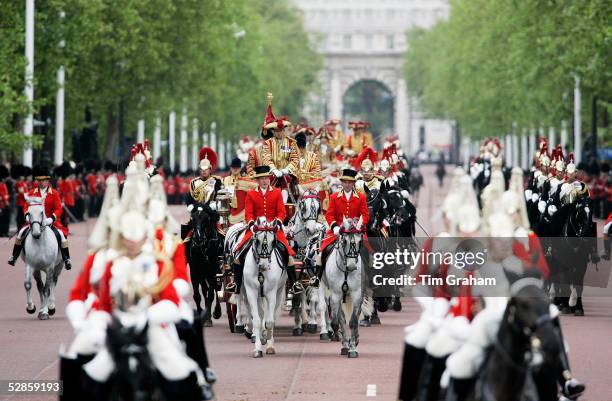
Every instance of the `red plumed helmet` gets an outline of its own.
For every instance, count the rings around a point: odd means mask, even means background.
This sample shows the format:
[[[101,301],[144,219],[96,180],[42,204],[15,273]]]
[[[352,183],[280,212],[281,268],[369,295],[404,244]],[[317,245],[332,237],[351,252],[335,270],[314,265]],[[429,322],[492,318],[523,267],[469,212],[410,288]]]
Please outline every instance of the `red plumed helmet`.
[[[355,169],[358,170],[361,168],[361,165],[364,160],[368,159],[372,161],[372,163],[376,163],[378,158],[377,152],[375,150],[368,146],[366,146],[352,164]]]
[[[216,168],[217,162],[217,154],[211,147],[205,146],[200,149],[199,154],[199,160],[208,159],[211,165],[211,169],[213,170]]]
[[[574,157],[573,153],[570,153],[569,156],[569,163],[574,163]]]

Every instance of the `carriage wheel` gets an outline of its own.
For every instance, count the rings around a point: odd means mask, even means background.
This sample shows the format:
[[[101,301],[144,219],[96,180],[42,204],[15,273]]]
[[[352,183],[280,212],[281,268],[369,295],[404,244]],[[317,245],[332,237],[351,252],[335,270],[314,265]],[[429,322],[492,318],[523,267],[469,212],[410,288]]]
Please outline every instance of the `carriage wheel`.
[[[236,314],[236,305],[229,302],[226,302],[226,314],[228,318],[228,321],[230,332],[233,333],[235,332]]]

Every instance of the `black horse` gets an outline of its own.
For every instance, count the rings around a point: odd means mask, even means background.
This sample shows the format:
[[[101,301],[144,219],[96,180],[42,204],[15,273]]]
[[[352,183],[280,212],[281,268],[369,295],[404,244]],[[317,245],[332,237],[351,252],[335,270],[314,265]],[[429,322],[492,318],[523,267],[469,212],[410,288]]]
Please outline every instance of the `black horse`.
[[[575,204],[569,205],[566,221],[561,232],[561,238],[555,241],[553,245],[553,252],[555,256],[555,260],[558,264],[556,270],[558,274],[554,282],[559,295],[558,300],[562,307],[566,308],[565,312],[573,312],[578,316],[584,316],[582,301],[583,284],[589,262],[597,263],[600,259],[597,253],[596,230],[596,224],[593,220],[588,197],[578,199]],[[575,288],[577,295],[576,305],[572,308],[569,304],[570,283]]]
[[[220,289],[217,279],[221,264],[220,258],[223,254],[223,237],[216,227],[219,217],[218,213],[210,208],[207,203],[198,204],[196,203],[191,211],[191,222],[192,234],[191,239],[187,243],[187,256],[194,293],[193,295],[198,314],[202,312],[201,301],[201,293],[204,297],[205,305],[204,326],[208,327],[212,326],[211,314],[212,304],[215,299],[216,290]],[[221,310],[219,301],[217,298],[213,315],[216,320],[221,316]]]
[[[556,373],[559,369],[558,364],[559,344],[549,311],[549,302],[537,279],[525,277],[523,283],[517,280],[516,292],[512,295],[505,312],[494,344],[491,348],[481,369],[481,373],[472,389],[454,387],[454,392],[466,390],[471,393],[467,400],[515,401],[536,400],[544,401],[557,399],[557,390]],[[454,380],[451,385],[457,384]]]

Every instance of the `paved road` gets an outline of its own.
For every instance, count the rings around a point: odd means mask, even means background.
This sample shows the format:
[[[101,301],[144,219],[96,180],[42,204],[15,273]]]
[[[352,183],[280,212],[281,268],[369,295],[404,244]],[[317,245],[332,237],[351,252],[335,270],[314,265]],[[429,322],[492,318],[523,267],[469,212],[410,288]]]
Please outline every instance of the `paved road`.
[[[253,345],[242,336],[229,333],[224,318],[215,322],[215,327],[206,330],[206,336],[211,362],[219,377],[219,381],[215,386],[218,400],[232,401],[319,400],[394,400],[397,393],[402,347],[403,327],[413,322],[418,315],[417,306],[408,299],[403,299],[403,312],[389,312],[381,314],[382,326],[360,329],[359,358],[350,360],[339,355],[338,343],[319,343],[318,334],[299,337],[291,337],[292,318],[283,313],[277,332],[277,355],[255,360],[249,356]],[[60,344],[69,342],[73,335],[63,312],[69,288],[78,273],[74,270],[62,273],[57,291],[58,314],[50,320],[42,322],[25,312],[25,292],[23,288],[23,265],[12,268],[4,263],[13,246],[1,238],[0,247],[0,379],[56,379],[58,370],[57,353]],[[562,320],[566,339],[571,348],[570,357],[575,375],[586,381],[588,388],[584,401],[612,401],[608,368],[612,355],[612,349],[609,345],[612,334],[612,300],[608,289],[588,289],[585,296],[586,317],[563,316]],[[438,188],[432,169],[424,168],[426,185],[419,197],[419,220],[430,233],[434,233],[441,227],[433,218],[446,190]],[[72,226],[71,249],[75,267],[82,265],[86,255],[86,239],[94,223],[89,222]],[[53,397],[19,396],[11,400],[49,400]],[[366,393],[369,384],[376,396],[367,398]],[[173,209],[178,216],[181,209]],[[0,394],[0,400],[9,399]]]

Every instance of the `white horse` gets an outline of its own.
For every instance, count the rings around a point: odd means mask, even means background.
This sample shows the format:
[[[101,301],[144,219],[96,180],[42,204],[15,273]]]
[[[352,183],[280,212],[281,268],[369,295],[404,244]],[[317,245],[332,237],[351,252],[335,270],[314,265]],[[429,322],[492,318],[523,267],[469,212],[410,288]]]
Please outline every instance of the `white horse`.
[[[316,190],[308,190],[300,197],[297,210],[285,229],[287,236],[292,243],[293,248],[301,259],[305,261],[310,257],[308,250],[311,243],[318,242],[319,235],[325,231],[324,225],[317,221],[321,210],[321,201]],[[292,301],[297,303],[297,308],[294,308],[294,321],[293,336],[302,336],[303,330],[302,325],[306,322],[306,328],[308,332],[315,333],[317,328],[317,307],[319,303],[319,296],[318,291],[309,286],[298,297],[294,296]]]
[[[38,316],[39,320],[48,320],[50,315],[55,315],[55,288],[59,276],[64,265],[57,239],[51,227],[52,223],[45,215],[42,198],[25,196],[29,206],[28,211],[28,220],[30,224],[30,231],[25,239],[22,257],[26,265],[24,286],[26,291],[27,300],[26,311],[30,314],[34,314],[36,310],[31,293],[33,275],[34,277],[41,300],[40,310]],[[45,274],[44,282],[41,273]]]
[[[276,321],[279,315],[285,293],[285,285],[287,278],[287,274],[282,268],[281,255],[275,250],[275,232],[277,228],[268,222],[265,217],[259,217],[253,226],[252,244],[245,257],[243,276],[244,291],[247,297],[252,323],[252,328],[255,339],[255,347],[253,351],[253,357],[258,358],[263,356],[262,345],[266,345],[266,354],[275,354],[273,333]]]
[[[362,217],[356,222],[352,219],[344,219],[338,238],[325,264],[325,270],[322,281],[332,294],[330,298],[332,319],[331,324],[334,331],[340,333],[341,345],[341,355],[346,355],[350,358],[358,357],[357,347],[359,340],[358,330],[359,326],[358,322],[361,311],[363,299],[362,283],[363,267],[360,253],[363,239],[363,232]],[[347,338],[345,329],[346,317],[350,313],[349,325],[351,332],[350,340]]]

